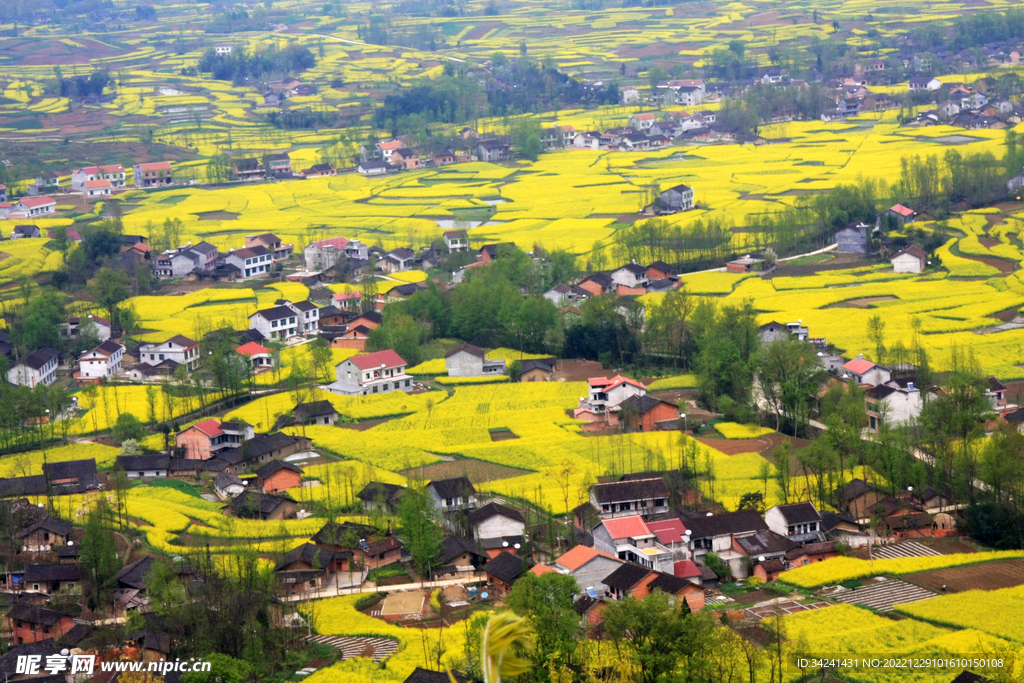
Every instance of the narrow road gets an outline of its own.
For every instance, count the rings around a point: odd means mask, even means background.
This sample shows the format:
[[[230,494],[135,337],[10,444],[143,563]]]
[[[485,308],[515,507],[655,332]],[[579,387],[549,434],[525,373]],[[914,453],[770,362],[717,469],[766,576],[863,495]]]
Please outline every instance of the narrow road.
[[[470,578],[460,578],[418,583],[403,584],[379,587],[373,583],[367,582],[360,585],[340,588],[332,587],[311,591],[306,591],[286,596],[281,599],[288,602],[301,602],[311,600],[331,598],[341,595],[348,595],[381,591],[391,592],[415,590],[431,590],[435,588],[442,588],[451,586],[475,584],[483,581],[482,576],[474,576]]]

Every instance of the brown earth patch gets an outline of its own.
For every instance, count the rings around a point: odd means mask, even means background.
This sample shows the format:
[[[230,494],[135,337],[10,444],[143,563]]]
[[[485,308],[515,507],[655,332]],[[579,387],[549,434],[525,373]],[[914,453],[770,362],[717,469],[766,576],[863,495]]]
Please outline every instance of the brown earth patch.
[[[901,576],[901,579],[939,593],[943,593],[943,585],[946,593],[954,593],[970,590],[995,590],[1014,587],[1024,583],[1024,560],[1015,559],[990,562],[985,563],[924,572]]]
[[[1014,306],[1003,310],[989,316],[997,319],[1004,323],[1012,321],[1016,317],[1018,316],[1019,307]]]
[[[869,297],[847,300],[825,308],[852,308],[863,309],[870,308],[872,304],[884,301],[896,300],[896,296],[879,296],[877,297]]]
[[[502,28],[506,25],[501,22],[486,22],[477,26],[462,38],[463,41],[470,40],[480,40],[489,32],[494,29]]]
[[[767,455],[783,442],[790,442],[792,454],[808,445],[810,441],[781,434],[773,433],[754,439],[732,439],[697,437],[698,441],[727,455],[733,455],[752,452]]]
[[[1012,273],[1015,269],[1015,265],[1011,262],[1007,260],[991,257],[971,256],[961,253],[960,256],[966,259],[977,261],[993,267],[1005,274]]]
[[[456,460],[448,462],[441,462],[416,468],[408,469],[401,473],[405,476],[421,478],[427,480],[453,478],[463,476],[467,477],[474,485],[494,480],[505,479],[530,474],[528,470],[474,460]]]
[[[195,214],[199,220],[217,220],[221,221],[232,220],[237,220],[238,214],[222,211],[213,211],[209,212],[204,212]]]
[[[580,381],[585,382],[591,377],[598,377],[607,375],[608,373],[599,362],[583,360],[559,360],[557,370],[552,377],[553,381],[564,381],[573,382]]]
[[[1000,242],[998,239],[988,236],[979,236],[979,241],[982,245],[989,249],[1000,244]]]

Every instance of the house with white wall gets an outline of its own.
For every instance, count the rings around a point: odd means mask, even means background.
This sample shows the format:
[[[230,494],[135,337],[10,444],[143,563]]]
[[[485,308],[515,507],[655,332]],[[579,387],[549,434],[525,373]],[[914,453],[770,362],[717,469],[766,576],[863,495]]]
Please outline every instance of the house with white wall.
[[[372,353],[358,355],[344,361],[336,366],[336,381],[324,387],[329,391],[343,395],[369,395],[394,391],[412,391],[412,377],[405,372],[407,364],[395,351],[388,349]]]
[[[96,380],[113,377],[121,372],[125,347],[117,342],[108,339],[92,349],[82,354],[79,359],[79,370],[76,376],[77,379],[83,379]]]
[[[163,342],[143,344],[139,348],[139,361],[154,366],[166,360],[170,360],[184,366],[190,371],[194,370],[198,367],[199,359],[199,344],[184,335],[176,335]]]
[[[56,377],[56,372],[59,361],[59,356],[57,351],[47,346],[30,353],[13,365],[7,372],[8,381],[13,384],[33,388],[40,384],[47,385],[52,384]]]

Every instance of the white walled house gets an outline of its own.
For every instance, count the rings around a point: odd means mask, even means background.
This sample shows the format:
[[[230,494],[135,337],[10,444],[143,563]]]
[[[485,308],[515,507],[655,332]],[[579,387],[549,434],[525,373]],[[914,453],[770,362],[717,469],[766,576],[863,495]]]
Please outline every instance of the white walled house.
[[[434,507],[443,512],[472,509],[476,506],[475,488],[466,476],[432,481],[426,486],[426,492]]]
[[[602,377],[598,378],[590,378],[588,382],[589,388],[588,397],[580,399],[580,410],[590,410],[596,412],[602,412],[615,408],[629,397],[646,395],[646,387],[637,381],[617,375],[611,378]]]
[[[474,511],[468,515],[467,519],[473,532],[473,538],[478,541],[516,536],[522,536],[525,530],[525,520],[519,512],[510,508],[492,502]]]
[[[858,358],[850,361],[843,365],[844,374],[855,381],[859,384],[866,384],[872,386],[876,386],[887,383],[891,378],[891,372],[887,369],[861,357]]]
[[[597,483],[592,486],[590,492],[590,501],[602,519],[628,516],[662,514],[669,512],[669,490],[662,476],[643,479],[630,479],[617,482]]]
[[[349,396],[383,393],[399,390],[408,392],[412,390],[412,377],[405,372],[407,363],[394,351],[389,349],[368,354],[358,355],[348,359],[336,366],[336,381],[325,387],[328,391]]]
[[[56,212],[56,200],[51,197],[45,196],[31,196],[22,198],[12,207],[12,213],[21,213],[28,217],[34,217],[52,214]]]
[[[923,401],[920,388],[915,385],[912,378],[908,380],[896,380],[872,387],[865,393],[867,412],[869,422],[868,429],[873,432],[878,430],[882,422],[892,426],[909,424],[919,416],[923,407]]]
[[[926,267],[927,259],[927,254],[922,250],[913,246],[904,248],[891,259],[895,273],[922,273]]]
[[[81,379],[97,379],[113,377],[121,372],[123,355],[125,350],[124,346],[112,340],[107,340],[82,355],[79,359],[79,371],[76,378]]]
[[[199,347],[198,343],[182,335],[176,335],[163,342],[144,344],[139,347],[139,361],[154,366],[166,360],[170,360],[184,366],[190,371],[194,370],[198,367],[199,359]]]
[[[579,587],[584,590],[593,589],[600,594],[608,591],[608,587],[602,581],[620,567],[623,562],[608,552],[581,545],[578,545],[556,559],[554,567],[558,572],[573,576],[576,580]]]
[[[46,347],[30,353],[11,367],[7,372],[8,381],[13,384],[33,388],[39,384],[50,385],[55,379],[59,358],[56,350]]]
[[[112,191],[112,186],[110,182],[106,180],[94,180],[85,182],[84,185],[83,194],[88,198],[92,198],[106,196],[110,196]]]
[[[646,288],[649,283],[646,268],[634,262],[625,265],[611,272],[612,281],[619,285],[631,288]]]
[[[225,257],[225,263],[236,266],[240,272],[240,279],[244,280],[261,277],[272,270],[273,262],[273,256],[263,245],[231,250]]]
[[[593,529],[594,549],[608,554],[619,559],[637,564],[650,569],[672,573],[674,566],[674,552],[660,543],[657,536],[646,524],[639,515],[612,519],[605,519]]]
[[[446,369],[450,377],[478,377],[502,375],[506,374],[506,361],[502,359],[487,359],[484,351],[470,344],[462,344],[446,353],[445,360]]]
[[[297,313],[299,320],[299,330],[301,334],[305,334],[316,333],[319,329],[319,307],[309,301],[301,301],[294,304],[287,304]]]
[[[87,187],[86,183],[93,181],[108,181],[111,188],[121,188],[126,186],[126,171],[122,165],[109,165],[107,166],[95,166],[85,167],[72,172],[71,183],[73,191],[85,192]]]
[[[286,340],[300,334],[299,314],[294,309],[287,305],[279,305],[272,308],[258,311],[249,317],[250,329],[258,330],[265,339],[276,340]]]
[[[781,536],[800,543],[821,540],[821,515],[815,506],[808,501],[789,504],[776,505],[766,511],[764,519],[770,530]]]

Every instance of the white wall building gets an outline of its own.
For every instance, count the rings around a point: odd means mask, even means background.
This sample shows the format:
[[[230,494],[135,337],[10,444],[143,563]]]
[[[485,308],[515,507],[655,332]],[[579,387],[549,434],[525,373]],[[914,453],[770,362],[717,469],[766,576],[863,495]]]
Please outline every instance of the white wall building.
[[[125,350],[124,346],[112,340],[107,340],[82,355],[79,359],[79,370],[78,377],[84,379],[97,379],[113,377],[121,372],[123,355]]]
[[[412,390],[412,377],[405,372],[407,363],[394,351],[389,349],[368,354],[354,356],[336,366],[336,375],[337,381],[325,387],[329,391],[344,395],[367,395],[400,390],[408,392]]]
[[[171,360],[186,367],[189,371],[194,370],[198,367],[199,357],[199,347],[198,343],[182,335],[176,335],[165,341],[158,343],[144,344],[139,347],[139,361],[152,365],[156,365],[165,360]]]
[[[32,352],[12,366],[8,371],[8,381],[13,384],[32,388],[40,384],[48,385],[54,382],[59,359],[57,351],[47,347]]]

